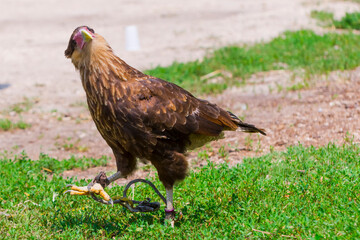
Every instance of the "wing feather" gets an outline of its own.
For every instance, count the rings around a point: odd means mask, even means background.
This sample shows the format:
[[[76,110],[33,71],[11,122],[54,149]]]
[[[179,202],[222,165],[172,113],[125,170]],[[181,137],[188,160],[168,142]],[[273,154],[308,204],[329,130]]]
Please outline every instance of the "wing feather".
[[[233,130],[237,128],[237,126],[231,119],[230,114],[216,105],[210,103],[207,101],[198,99],[190,93],[174,84],[165,81],[157,78],[149,78],[148,80],[136,82],[143,86],[138,89],[141,89],[142,100],[138,101],[140,105],[139,109],[147,109],[141,113],[143,119],[149,122],[144,124],[151,127],[158,127],[161,132],[168,131],[178,131],[179,133],[187,135],[193,133],[201,134],[211,136],[218,136],[224,128]],[[134,102],[139,99],[133,99]]]

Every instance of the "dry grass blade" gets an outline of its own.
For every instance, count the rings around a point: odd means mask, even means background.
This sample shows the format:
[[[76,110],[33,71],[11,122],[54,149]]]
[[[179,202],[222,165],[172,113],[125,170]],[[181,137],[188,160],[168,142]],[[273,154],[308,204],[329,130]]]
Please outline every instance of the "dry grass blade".
[[[210,79],[220,74],[221,74],[222,71],[221,70],[217,70],[212,72],[211,72],[205,75],[200,77],[201,82],[202,81]]]
[[[1,212],[0,210],[0,215],[4,215],[6,217],[11,218],[12,216],[12,215],[5,212]]]
[[[273,233],[268,232],[255,229],[252,229],[253,231],[258,232],[269,235],[272,235]]]
[[[26,201],[20,203],[15,206],[17,207],[23,205],[28,202],[32,203],[33,205],[40,206],[39,204],[34,202],[30,200],[26,200]]]

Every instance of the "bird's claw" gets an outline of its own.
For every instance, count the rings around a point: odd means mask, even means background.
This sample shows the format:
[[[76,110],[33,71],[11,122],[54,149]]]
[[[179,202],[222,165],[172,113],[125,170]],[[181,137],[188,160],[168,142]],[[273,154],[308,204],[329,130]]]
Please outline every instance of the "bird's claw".
[[[174,228],[175,220],[175,212],[173,211],[171,212],[165,212],[165,224],[166,222],[170,223],[171,227]]]
[[[70,187],[71,189],[64,192],[64,194],[68,193],[71,195],[89,195],[95,200],[105,204],[109,204],[113,205],[113,201],[110,197],[105,191],[101,185],[102,184],[96,183],[92,183],[87,186],[81,187],[80,187],[70,184],[65,187]],[[101,195],[102,199],[97,198],[95,195],[96,194]]]
[[[181,221],[183,217],[183,215],[181,211],[179,212],[165,210],[165,222],[171,223],[169,224],[174,228],[175,223]]]

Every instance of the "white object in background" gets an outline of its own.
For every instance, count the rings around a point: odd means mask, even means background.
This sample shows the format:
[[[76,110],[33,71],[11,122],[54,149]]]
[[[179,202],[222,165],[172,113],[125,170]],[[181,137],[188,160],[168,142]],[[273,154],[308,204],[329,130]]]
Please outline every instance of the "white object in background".
[[[125,29],[126,48],[127,51],[136,51],[140,50],[140,47],[138,33],[137,27],[133,25],[129,26],[128,25]]]

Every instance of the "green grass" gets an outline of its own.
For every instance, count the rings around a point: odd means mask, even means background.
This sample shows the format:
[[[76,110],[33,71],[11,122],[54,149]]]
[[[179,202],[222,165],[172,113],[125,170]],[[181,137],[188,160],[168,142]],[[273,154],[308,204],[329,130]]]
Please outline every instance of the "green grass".
[[[305,89],[309,87],[309,82],[305,81],[301,82],[299,82],[293,85],[286,88],[289,91],[297,91],[303,89]]]
[[[102,239],[116,238],[129,239],[235,239],[253,238],[257,239],[289,237],[320,239],[325,238],[339,238],[352,239],[360,237],[359,223],[360,157],[360,147],[350,143],[348,145],[338,146],[332,144],[319,148],[298,146],[290,147],[284,152],[274,152],[258,158],[245,158],[243,164],[231,168],[226,165],[214,165],[210,163],[203,168],[191,173],[186,180],[176,185],[174,198],[176,209],[183,212],[183,219],[175,223],[174,229],[163,224],[164,214],[163,210],[154,213],[134,214],[128,212],[119,206],[112,207],[99,204],[84,196],[65,196],[61,195],[65,185],[70,183],[87,184],[84,180],[60,178],[59,173],[76,165],[74,159],[58,161],[42,155],[39,161],[32,161],[23,156],[12,159],[4,159],[0,161],[0,211],[9,213],[12,217],[0,216],[0,236],[9,239]],[[136,185],[135,199],[143,199],[148,196],[158,200],[150,189],[143,185]],[[116,186],[108,190],[111,196],[120,195],[124,187]],[[164,189],[156,178],[153,183],[164,193]],[[53,201],[53,193],[61,194]],[[43,168],[51,168],[53,175]],[[88,161],[84,159],[78,165],[82,165]]]
[[[23,97],[23,101],[12,105],[6,111],[2,111],[6,113],[9,112],[16,112],[18,114],[29,111],[34,105],[37,101],[37,100],[38,99],[34,98]]]
[[[311,12],[311,17],[318,20],[321,25],[325,27],[329,27],[333,26],[338,29],[353,29],[360,30],[360,12],[346,13],[344,17],[343,17],[339,20],[335,20],[334,17],[333,13],[328,12],[324,11],[315,11],[315,10]]]
[[[353,29],[360,30],[360,12],[355,12],[353,13],[346,13],[346,14],[340,21],[334,20],[334,25],[336,28],[343,29]]]
[[[331,27],[333,24],[334,18],[334,14],[330,12],[325,11],[321,11],[313,10],[310,14],[311,17],[315,19],[319,22],[321,26],[326,27]]]
[[[146,71],[146,73],[175,83],[196,94],[221,92],[229,86],[245,83],[245,80],[253,74],[258,72],[281,69],[285,69],[293,70],[304,69],[305,71],[303,78],[306,80],[312,76],[318,74],[326,74],[335,70],[341,70],[352,69],[360,64],[360,36],[350,33],[342,34],[330,33],[320,36],[311,31],[305,30],[294,32],[287,32],[267,43],[259,43],[254,45],[241,47],[237,46],[225,47],[217,50],[202,60],[185,63],[180,63],[176,62],[167,67],[159,67]],[[222,81],[211,82],[212,77],[220,78]]]
[[[6,131],[14,129],[25,129],[31,127],[31,124],[29,124],[21,120],[15,123],[8,119],[0,119],[0,130]]]

